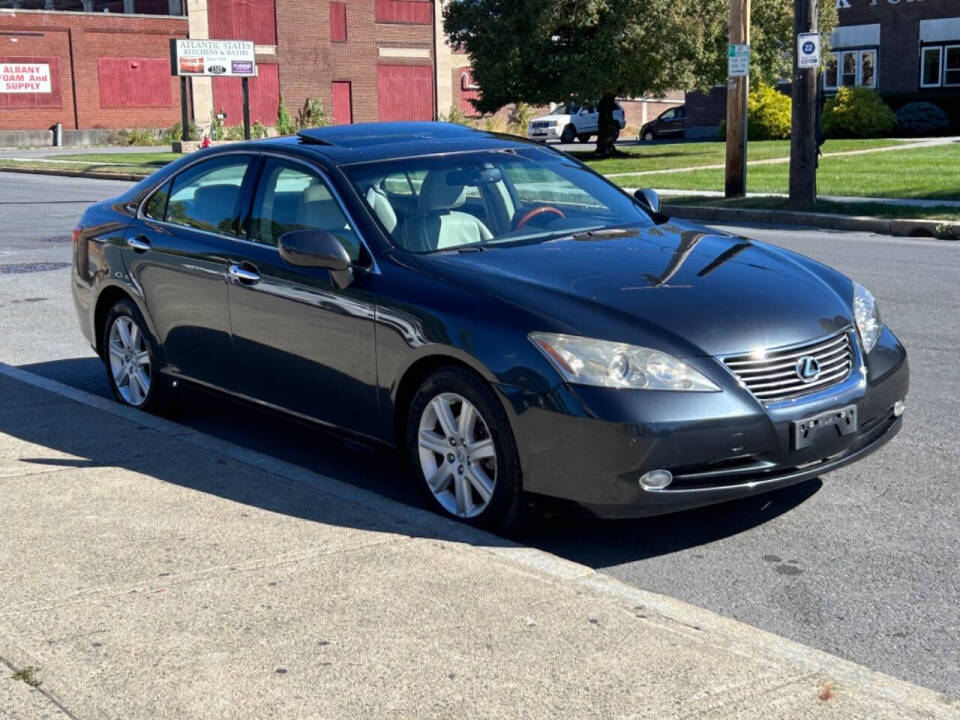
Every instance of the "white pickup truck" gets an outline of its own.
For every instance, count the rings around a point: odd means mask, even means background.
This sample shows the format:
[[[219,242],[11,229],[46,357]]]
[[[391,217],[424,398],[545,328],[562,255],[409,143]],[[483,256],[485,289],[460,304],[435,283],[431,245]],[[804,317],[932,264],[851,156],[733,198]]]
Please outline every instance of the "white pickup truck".
[[[558,140],[564,143],[571,143],[575,140],[587,142],[598,133],[598,124],[599,114],[596,106],[582,106],[572,103],[565,103],[557,106],[552,113],[533,119],[528,126],[528,138],[539,141]],[[625,118],[623,108],[617,102],[614,117],[619,127],[618,132],[625,127]]]

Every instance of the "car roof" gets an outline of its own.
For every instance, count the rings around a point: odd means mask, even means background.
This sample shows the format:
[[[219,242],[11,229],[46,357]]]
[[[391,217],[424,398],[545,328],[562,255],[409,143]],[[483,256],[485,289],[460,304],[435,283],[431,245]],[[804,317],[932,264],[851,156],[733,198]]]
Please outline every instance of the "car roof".
[[[338,165],[474,150],[499,150],[540,145],[522,138],[483,131],[455,124],[442,122],[394,122],[390,123],[363,123],[302,130],[296,135],[258,141],[252,144],[267,148],[282,149],[300,154],[319,155]]]

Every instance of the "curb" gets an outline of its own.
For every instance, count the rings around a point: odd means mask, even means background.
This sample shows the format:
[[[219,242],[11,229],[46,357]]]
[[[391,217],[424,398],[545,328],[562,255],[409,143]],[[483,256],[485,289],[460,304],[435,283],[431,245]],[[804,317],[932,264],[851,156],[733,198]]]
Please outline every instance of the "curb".
[[[447,541],[468,543],[473,549],[494,554],[506,562],[546,577],[579,593],[591,593],[627,608],[646,610],[649,622],[666,623],[679,633],[717,644],[751,657],[762,657],[774,663],[788,664],[846,685],[869,691],[874,695],[931,718],[958,718],[960,701],[950,701],[943,695],[857,664],[673,598],[633,587],[580,564],[441,517],[424,509],[410,507],[341,481],[198,432],[184,426],[0,362],[0,375],[13,379],[129,421],[291,481],[312,487],[345,501],[362,505],[371,510],[433,528]]]
[[[139,182],[150,175],[139,175],[128,173],[116,173],[112,172],[102,173],[98,173],[79,171],[44,169],[40,169],[9,167],[0,167],[0,173],[10,172],[10,173],[33,174],[98,179],[115,180]]]
[[[904,237],[935,238],[946,240],[960,240],[960,222],[914,219],[888,219],[859,216],[845,216],[833,214],[776,210],[760,210],[706,206],[673,205],[666,202],[661,209],[664,214],[676,218],[712,222],[742,222],[805,226],[820,228],[874,233]]]

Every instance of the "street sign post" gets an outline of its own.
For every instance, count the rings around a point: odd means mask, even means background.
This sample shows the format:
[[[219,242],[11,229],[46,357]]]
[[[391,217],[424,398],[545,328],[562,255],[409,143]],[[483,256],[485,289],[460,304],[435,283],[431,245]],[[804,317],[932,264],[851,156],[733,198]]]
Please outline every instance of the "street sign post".
[[[749,83],[750,59],[750,24],[751,0],[730,0],[730,9],[727,94],[727,127],[726,150],[725,193],[726,198],[736,198],[746,196],[747,102]]]
[[[195,76],[226,77],[240,77],[242,84],[244,135],[245,139],[250,139],[248,77],[257,77],[257,66],[255,60],[255,44],[251,41],[231,40],[185,39],[170,39],[171,74],[181,78],[181,94],[182,140],[189,140],[186,85],[187,78]]]

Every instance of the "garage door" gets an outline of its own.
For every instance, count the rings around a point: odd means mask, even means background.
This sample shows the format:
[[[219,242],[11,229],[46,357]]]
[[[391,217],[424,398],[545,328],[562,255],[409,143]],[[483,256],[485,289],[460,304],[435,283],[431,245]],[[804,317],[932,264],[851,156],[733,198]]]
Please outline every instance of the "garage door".
[[[378,65],[378,79],[379,121],[397,121],[408,120],[431,121],[434,115],[433,88],[433,73],[432,66],[412,65]]]

